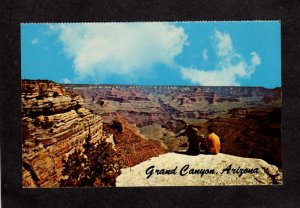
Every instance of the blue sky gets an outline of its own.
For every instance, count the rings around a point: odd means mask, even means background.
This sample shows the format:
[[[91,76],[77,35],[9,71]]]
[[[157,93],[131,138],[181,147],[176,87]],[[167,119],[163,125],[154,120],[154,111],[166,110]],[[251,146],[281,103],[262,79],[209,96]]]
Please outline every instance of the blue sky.
[[[157,85],[192,85],[215,86],[260,86],[272,88],[281,86],[280,22],[186,22],[126,23],[52,24],[21,24],[21,75],[23,79],[48,79],[60,83],[126,84]]]

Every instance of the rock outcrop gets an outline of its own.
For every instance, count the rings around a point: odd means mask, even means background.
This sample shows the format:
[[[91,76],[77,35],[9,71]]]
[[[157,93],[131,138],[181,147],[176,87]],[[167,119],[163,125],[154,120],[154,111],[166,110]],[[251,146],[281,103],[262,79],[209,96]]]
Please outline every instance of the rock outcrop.
[[[164,148],[161,141],[149,140],[145,140],[140,134],[138,129],[131,125],[129,125],[127,121],[121,118],[117,118],[110,123],[104,125],[104,130],[109,133],[113,135],[116,151],[121,155],[121,160],[124,166],[131,167],[144,161],[152,157],[154,157],[167,152]]]
[[[88,110],[82,108],[83,100],[80,96],[74,96],[70,95],[59,85],[50,81],[33,81],[27,80],[22,82],[22,120],[23,140],[22,149],[23,171],[23,187],[59,187],[58,183],[62,176],[61,172],[63,166],[62,159],[77,148],[81,148],[88,134],[91,134],[91,143],[103,140],[113,143],[112,136],[103,132],[102,117],[93,114]]]
[[[260,159],[254,159],[232,156],[224,154],[212,155],[206,155],[190,156],[182,154],[172,153],[167,153],[158,157],[154,157],[131,168],[122,169],[120,177],[118,175],[116,186],[120,187],[125,186],[203,186],[226,185],[261,185],[282,184],[282,173],[276,166],[271,165]]]

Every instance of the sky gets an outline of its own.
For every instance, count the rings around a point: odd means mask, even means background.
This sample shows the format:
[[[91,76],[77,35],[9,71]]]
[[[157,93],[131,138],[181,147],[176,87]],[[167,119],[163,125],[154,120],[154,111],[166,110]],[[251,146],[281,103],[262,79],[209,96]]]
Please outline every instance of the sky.
[[[280,36],[280,21],[241,21],[239,22],[150,22],[128,23],[84,23],[40,24],[21,24],[21,79],[48,79],[58,83],[113,84],[158,85],[228,86],[260,86],[268,88],[281,87],[281,59]]]

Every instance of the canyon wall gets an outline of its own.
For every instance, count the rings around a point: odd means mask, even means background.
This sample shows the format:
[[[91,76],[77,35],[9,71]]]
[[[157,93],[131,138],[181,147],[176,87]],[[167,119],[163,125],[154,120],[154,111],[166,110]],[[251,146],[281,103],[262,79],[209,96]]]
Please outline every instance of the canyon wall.
[[[62,159],[77,148],[81,148],[88,134],[91,135],[92,143],[103,140],[113,143],[112,136],[103,132],[102,120],[101,117],[93,114],[89,111],[82,107],[83,103],[83,99],[79,96],[73,96],[67,93],[61,86],[49,81],[28,81],[22,81],[22,134],[23,141],[22,146],[23,176],[23,187],[59,187],[59,181],[62,177],[61,173],[63,166]]]
[[[104,122],[110,122],[113,117],[118,115],[124,118],[130,123],[141,127],[153,124],[165,125],[171,120],[179,119],[189,123],[202,119],[208,120],[227,113],[231,109],[244,107],[245,108],[267,106],[272,106],[281,107],[281,88],[269,89],[261,87],[213,87],[179,86],[141,86],[119,85],[72,85],[63,85],[68,92],[81,95],[86,101],[84,107],[93,111],[103,117]]]

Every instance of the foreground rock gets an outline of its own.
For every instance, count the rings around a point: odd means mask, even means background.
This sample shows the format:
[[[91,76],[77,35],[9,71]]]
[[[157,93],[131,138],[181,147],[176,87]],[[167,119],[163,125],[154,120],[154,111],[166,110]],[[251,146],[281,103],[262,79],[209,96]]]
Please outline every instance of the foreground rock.
[[[91,143],[95,143],[101,140],[109,142],[113,144],[113,140],[112,136],[104,133],[102,127],[102,121],[101,117],[93,114],[86,109],[82,108],[83,100],[80,96],[72,96],[65,92],[63,88],[55,83],[50,81],[35,81],[27,80],[22,82],[22,127],[23,132],[22,157],[23,162],[22,175],[22,181],[23,187],[58,187],[60,179],[62,178],[62,170],[63,168],[62,159],[65,158],[77,148],[81,148],[88,134],[92,135],[91,138]]]
[[[275,165],[271,165],[260,159],[243,158],[224,154],[212,155],[204,155],[192,156],[174,153],[168,153],[150,159],[131,168],[122,169],[122,173],[117,179],[116,186],[122,187],[123,186],[201,186],[224,185],[259,185],[282,184],[282,174]],[[233,169],[239,169],[239,170],[234,173]],[[247,169],[247,171],[243,171],[240,169]],[[168,174],[166,170],[169,170]]]

